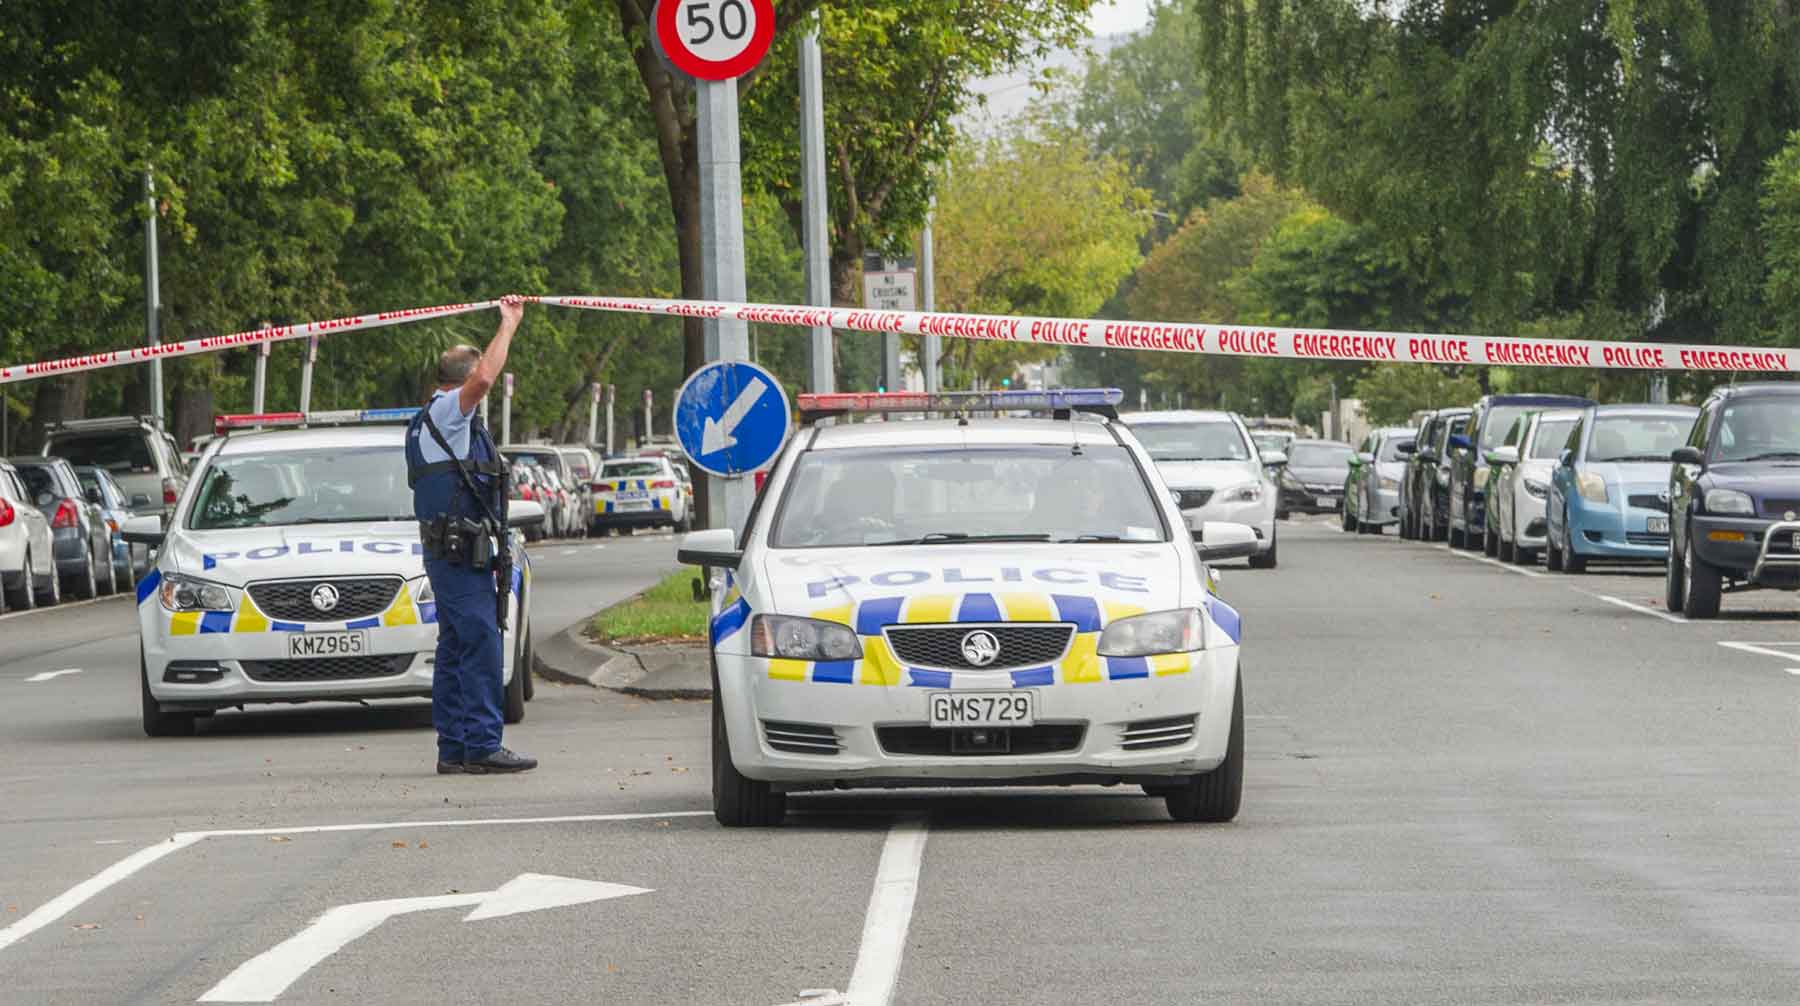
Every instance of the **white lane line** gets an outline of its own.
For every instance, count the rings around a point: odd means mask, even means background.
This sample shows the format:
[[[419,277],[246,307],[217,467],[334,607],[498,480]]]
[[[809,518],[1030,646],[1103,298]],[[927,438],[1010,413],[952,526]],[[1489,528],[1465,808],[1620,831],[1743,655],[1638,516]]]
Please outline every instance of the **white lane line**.
[[[1511,564],[1480,554],[1454,549],[1447,545],[1443,545],[1438,547],[1458,557],[1491,565],[1516,574],[1533,578],[1542,578],[1544,574],[1533,569]]]
[[[576,548],[565,548],[559,550],[558,554],[562,556],[570,556],[578,554],[579,550]]]
[[[382,830],[517,825],[614,822],[709,816],[712,811],[678,811],[663,813],[635,813],[526,818],[435,820],[343,824],[281,828],[233,829],[177,833],[168,839],[140,850],[66,891],[14,923],[0,930],[0,951],[57,921],[92,898],[164,857],[208,838],[327,833]]]
[[[1772,649],[1762,645],[1745,642],[1735,642],[1721,641],[1717,645],[1738,651],[1770,656],[1788,662],[1800,660],[1800,653],[1789,652]],[[1800,676],[1800,667],[1789,667],[1785,670],[1792,675]]]
[[[919,876],[928,830],[927,822],[919,818],[896,822],[887,835],[867,911],[861,945],[846,996],[854,1006],[889,1006],[899,975],[907,934],[917,894]]]
[[[42,672],[24,679],[24,683],[37,683],[54,679],[58,677],[82,673],[82,668],[69,668],[61,670]]]
[[[51,613],[86,606],[114,602],[132,594],[131,590],[122,588],[120,593],[112,596],[78,601],[65,601],[55,606],[41,607],[32,610],[12,612],[0,615],[0,621]]]
[[[1597,594],[1585,591],[1579,591],[1586,595],[1628,610],[1648,615],[1676,624],[1687,624],[1688,620],[1684,617],[1627,601],[1613,596]]]

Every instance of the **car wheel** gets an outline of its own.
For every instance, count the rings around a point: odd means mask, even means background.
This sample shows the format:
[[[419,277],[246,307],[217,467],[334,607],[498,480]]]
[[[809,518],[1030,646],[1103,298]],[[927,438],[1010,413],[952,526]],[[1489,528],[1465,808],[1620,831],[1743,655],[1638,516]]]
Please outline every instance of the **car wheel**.
[[[1690,530],[1684,555],[1685,575],[1685,590],[1682,607],[1683,614],[1690,619],[1711,619],[1716,617],[1720,610],[1723,576],[1719,569],[1701,559],[1694,548],[1692,534]]]
[[[1278,536],[1272,528],[1268,549],[1252,555],[1249,560],[1250,567],[1256,569],[1273,569],[1277,567],[1278,559],[1277,553],[1278,545]]]
[[[1562,572],[1564,557],[1562,550],[1557,547],[1555,537],[1552,533],[1546,535],[1546,569],[1551,572]]]
[[[1500,540],[1498,532],[1490,526],[1485,529],[1483,535],[1483,548],[1484,554],[1490,557],[1498,556],[1500,549]]]
[[[33,610],[36,606],[36,578],[32,568],[32,556],[26,551],[18,587],[6,593],[6,603],[9,608],[17,610]]]
[[[534,700],[535,690],[535,677],[533,671],[535,664],[535,655],[529,623],[521,631],[522,640],[519,654],[516,660],[516,665],[524,670],[523,699],[528,702]]]
[[[148,686],[147,663],[140,651],[140,675],[143,730],[146,735],[152,737],[192,737],[196,731],[196,715],[191,713],[165,713],[152,695]]]
[[[1516,548],[1512,543],[1502,538],[1499,541],[1496,549],[1499,560],[1510,564],[1516,562]]]
[[[1232,821],[1238,813],[1241,803],[1244,761],[1243,689],[1240,677],[1235,691],[1228,744],[1224,761],[1211,772],[1189,778],[1182,786],[1166,791],[1165,800],[1169,815],[1177,821],[1219,823]]]
[[[1565,511],[1563,529],[1564,535],[1562,569],[1566,574],[1577,575],[1585,573],[1587,560],[1575,550],[1573,533],[1569,526],[1566,512]]]
[[[1665,561],[1665,609],[1672,613],[1683,613],[1686,592],[1687,590],[1684,563],[1682,553],[1671,547]]]
[[[524,678],[528,671],[516,661],[511,679],[505,686],[503,710],[503,722],[507,725],[517,724],[524,719],[525,713]]]
[[[106,573],[105,578],[99,584],[102,593],[109,596],[117,593],[119,588],[117,564],[113,559],[109,550],[108,556],[105,563]]]
[[[97,577],[95,567],[95,557],[90,546],[84,573],[78,575],[73,586],[75,596],[81,599],[94,599],[98,595],[97,584]]]
[[[38,600],[43,604],[49,606],[56,606],[61,604],[63,595],[61,577],[55,569],[54,561],[52,561],[52,570],[39,590]]]
[[[711,750],[714,818],[724,827],[772,827],[782,824],[786,810],[786,795],[773,790],[769,783],[745,778],[732,764],[727,728],[724,717],[715,662],[712,677],[714,695],[711,705]]]

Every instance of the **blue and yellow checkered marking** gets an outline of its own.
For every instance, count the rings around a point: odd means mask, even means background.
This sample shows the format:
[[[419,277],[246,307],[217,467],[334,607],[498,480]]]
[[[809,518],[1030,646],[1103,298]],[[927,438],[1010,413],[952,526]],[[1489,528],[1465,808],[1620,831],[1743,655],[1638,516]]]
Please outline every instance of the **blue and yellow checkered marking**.
[[[633,491],[651,494],[649,510],[663,512],[671,511],[674,494],[680,491],[679,487],[661,490],[651,490],[649,479],[621,479],[596,482],[597,492],[609,496],[618,492]],[[602,499],[597,497],[594,504],[596,512],[600,514],[646,512],[642,509],[626,510],[618,506],[616,501],[610,498]]]
[[[257,607],[247,591],[240,588],[238,605],[234,611],[190,611],[169,613],[169,635],[178,636],[280,632],[334,631],[435,624],[438,619],[435,602],[415,602],[413,582],[404,585],[388,608],[379,615],[349,621],[302,623],[272,620]],[[153,570],[138,586],[140,601],[153,594],[161,575]],[[525,574],[515,568],[514,588],[516,593]]]

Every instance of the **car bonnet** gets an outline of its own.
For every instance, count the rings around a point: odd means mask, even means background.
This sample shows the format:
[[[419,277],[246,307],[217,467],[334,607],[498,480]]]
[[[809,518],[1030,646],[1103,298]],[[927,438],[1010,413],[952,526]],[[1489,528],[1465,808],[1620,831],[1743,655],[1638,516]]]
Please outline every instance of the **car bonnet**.
[[[365,523],[212,530],[183,530],[170,534],[161,565],[167,571],[195,575],[234,587],[251,581],[326,574],[337,576],[392,574],[413,578],[423,575],[423,551],[415,521],[385,521]]]

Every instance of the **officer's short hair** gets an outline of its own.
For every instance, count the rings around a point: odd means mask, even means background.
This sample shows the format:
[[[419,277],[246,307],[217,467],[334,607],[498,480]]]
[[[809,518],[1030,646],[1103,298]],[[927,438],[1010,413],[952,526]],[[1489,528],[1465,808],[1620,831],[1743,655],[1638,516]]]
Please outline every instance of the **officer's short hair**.
[[[465,383],[481,359],[481,351],[473,346],[462,344],[446,349],[440,356],[437,371],[437,382],[441,385],[449,384],[460,385]]]

